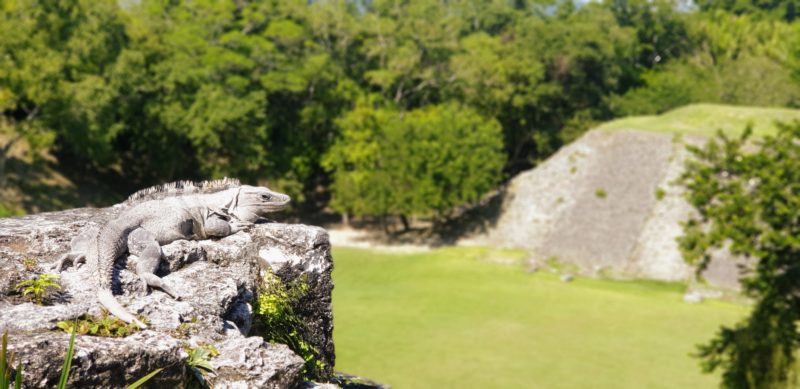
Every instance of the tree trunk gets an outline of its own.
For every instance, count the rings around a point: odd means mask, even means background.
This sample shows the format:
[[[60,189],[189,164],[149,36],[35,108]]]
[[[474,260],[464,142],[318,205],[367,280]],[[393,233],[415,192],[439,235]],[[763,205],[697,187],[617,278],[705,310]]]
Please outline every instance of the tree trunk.
[[[403,225],[404,230],[402,231],[407,232],[409,231],[411,227],[408,219],[406,216],[401,214],[400,217],[400,219]]]
[[[21,135],[17,135],[17,136],[10,140],[7,144],[3,145],[0,149],[0,188],[4,188],[7,182],[6,163],[8,158],[8,154],[13,146],[17,141],[21,139]]]
[[[389,218],[385,215],[382,215],[381,218],[381,224],[385,233],[388,235],[391,233],[389,226],[389,224],[387,220]]]

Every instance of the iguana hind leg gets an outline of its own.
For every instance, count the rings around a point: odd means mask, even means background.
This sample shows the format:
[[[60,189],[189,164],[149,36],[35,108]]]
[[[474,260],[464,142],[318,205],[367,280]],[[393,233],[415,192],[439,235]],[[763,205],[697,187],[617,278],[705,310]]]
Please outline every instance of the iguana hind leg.
[[[166,283],[154,273],[158,267],[161,256],[161,248],[154,235],[145,229],[140,228],[133,231],[129,236],[129,252],[139,258],[136,267],[136,271],[140,278],[150,287],[155,287],[160,289],[175,299],[180,299],[179,295]]]

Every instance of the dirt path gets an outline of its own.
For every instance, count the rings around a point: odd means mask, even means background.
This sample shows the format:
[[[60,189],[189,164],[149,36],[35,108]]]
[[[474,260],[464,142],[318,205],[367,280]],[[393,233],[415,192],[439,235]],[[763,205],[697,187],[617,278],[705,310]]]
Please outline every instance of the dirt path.
[[[359,230],[351,228],[335,227],[328,229],[331,243],[333,247],[342,247],[365,248],[383,251],[392,252],[408,253],[413,252],[423,252],[431,250],[430,246],[405,243],[391,244],[380,243],[380,238],[373,232],[365,230]]]

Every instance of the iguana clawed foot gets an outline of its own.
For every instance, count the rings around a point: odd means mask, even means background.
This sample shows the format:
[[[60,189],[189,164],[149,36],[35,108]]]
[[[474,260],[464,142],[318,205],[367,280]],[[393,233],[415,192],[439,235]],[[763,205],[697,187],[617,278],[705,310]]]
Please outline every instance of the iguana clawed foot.
[[[145,283],[146,287],[153,287],[157,288],[161,290],[174,299],[179,301],[183,298],[177,293],[159,277],[151,273],[140,274],[141,280]]]
[[[231,234],[236,233],[240,231],[246,230],[254,226],[254,223],[241,221],[237,220],[235,220],[228,223],[230,224]]]
[[[86,263],[86,256],[82,253],[74,253],[70,252],[61,256],[49,269],[55,272],[59,272],[59,273],[63,271],[67,262],[72,262],[72,266],[79,267]]]

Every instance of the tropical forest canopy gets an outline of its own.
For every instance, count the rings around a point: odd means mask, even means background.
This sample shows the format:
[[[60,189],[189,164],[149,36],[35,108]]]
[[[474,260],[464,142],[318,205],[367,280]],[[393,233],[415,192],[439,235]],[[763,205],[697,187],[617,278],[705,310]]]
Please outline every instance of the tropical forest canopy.
[[[63,163],[93,174],[118,177],[131,190],[162,181],[237,176],[248,182],[266,182],[293,195],[298,202],[356,215],[406,215],[445,216],[456,206],[474,202],[502,181],[543,159],[596,123],[622,115],[659,113],[694,101],[796,107],[800,105],[797,1],[707,0],[693,4],[661,0],[614,0],[594,2],[502,0],[314,1],[66,1],[0,0],[0,122],[3,161],[14,142],[24,142],[34,151],[48,150]]]

